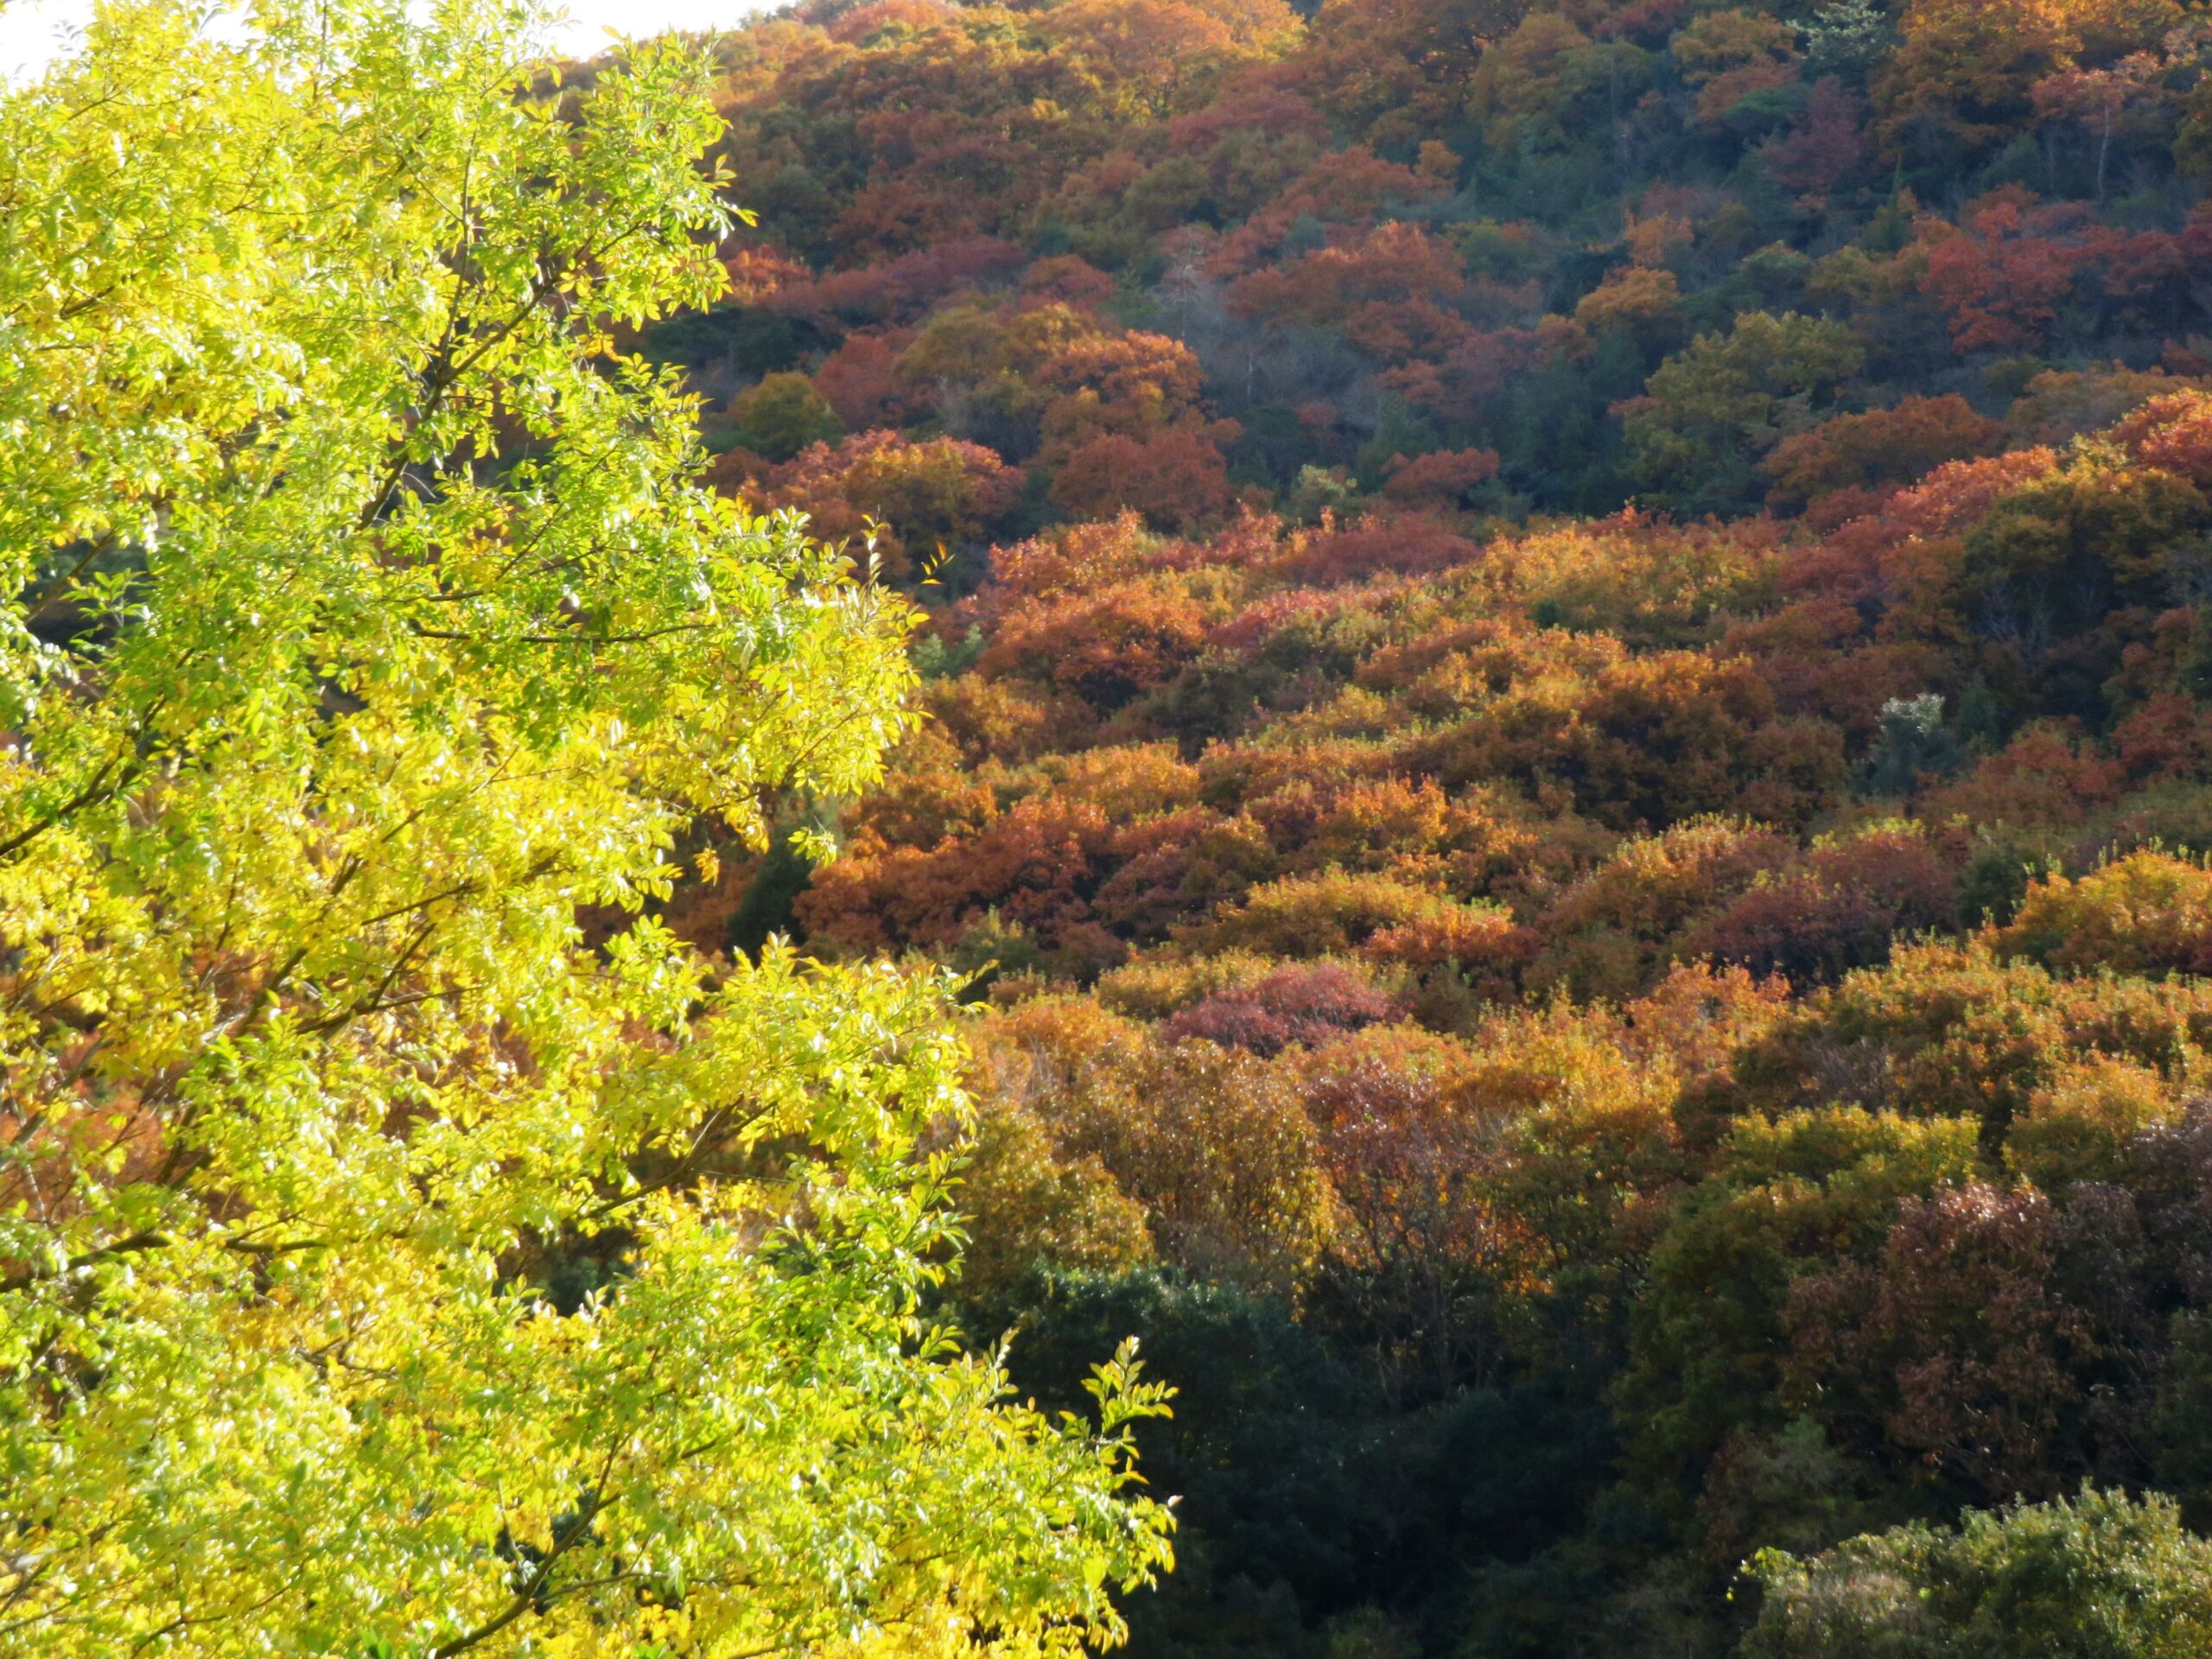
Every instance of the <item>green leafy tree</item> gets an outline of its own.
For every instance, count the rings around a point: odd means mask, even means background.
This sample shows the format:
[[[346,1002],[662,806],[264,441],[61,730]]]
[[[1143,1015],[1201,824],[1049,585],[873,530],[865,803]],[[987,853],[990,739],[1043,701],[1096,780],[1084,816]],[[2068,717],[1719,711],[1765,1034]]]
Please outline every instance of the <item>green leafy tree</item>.
[[[532,67],[536,14],[499,0],[449,0],[424,27],[394,0],[271,0],[243,44],[208,41],[188,9],[156,0],[102,10],[79,55],[0,109],[0,1650],[43,1655],[1058,1653],[1121,1630],[1109,1596],[1166,1564],[1165,1510],[1128,1491],[1128,1424],[1159,1402],[1125,1354],[1096,1378],[1090,1421],[1012,1406],[995,1360],[966,1357],[916,1313],[955,1246],[940,1125],[965,1116],[941,987],[880,970],[802,968],[786,951],[712,971],[643,909],[671,886],[675,837],[708,814],[760,841],[768,790],[855,791],[906,722],[908,612],[825,551],[698,488],[695,408],[670,378],[613,352],[606,328],[713,298],[722,234],[705,61],[677,48],[634,48],[577,96]]]
[[[769,374],[733,399],[730,413],[738,423],[741,442],[772,462],[788,461],[814,442],[833,442],[845,435],[845,425],[828,402],[804,374],[786,372]]]
[[[1784,437],[1811,426],[1810,412],[1861,366],[1865,352],[1849,327],[1840,323],[1787,313],[1750,312],[1738,316],[1729,334],[1700,334],[1689,347],[1667,359],[1648,380],[1643,395],[1619,405],[1631,472],[1651,487],[1648,498],[1656,504],[1693,512],[1746,507],[1757,499],[1756,463]]]
[[[1766,1591],[1761,1617],[1738,1651],[1748,1659],[2005,1659],[2029,1653],[2056,1659],[2176,1659],[2202,1653],[2212,1642],[2212,1544],[2183,1530],[2174,1503],[2155,1495],[2139,1503],[2121,1493],[2085,1488],[2075,1499],[1967,1514],[1957,1532],[1916,1524],[1853,1540],[1807,1561],[1768,1550],[1753,1562]]]

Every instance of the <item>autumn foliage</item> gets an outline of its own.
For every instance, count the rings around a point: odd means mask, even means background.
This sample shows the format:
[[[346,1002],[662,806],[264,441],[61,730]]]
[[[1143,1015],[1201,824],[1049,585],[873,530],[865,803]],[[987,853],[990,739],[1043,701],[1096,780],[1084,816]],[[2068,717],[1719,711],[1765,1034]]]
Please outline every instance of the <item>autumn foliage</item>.
[[[719,486],[879,548],[879,574],[923,601],[921,727],[861,799],[789,804],[842,842],[835,862],[730,854],[721,885],[823,957],[909,956],[968,973],[984,1121],[969,1178],[973,1317],[1077,1334],[1127,1313],[1198,1377],[1171,1450],[1196,1567],[1135,1618],[1140,1652],[1720,1656],[1802,1612],[1758,1613],[1737,1570],[1773,1547],[1821,1593],[1867,1592],[1840,1541],[1864,1533],[1919,1573],[1961,1508],[2158,1488],[2212,1527],[2212,29],[2168,0],[1506,6],[1479,0],[935,5],[898,0],[757,21],[723,48],[724,153],[760,216],[725,248],[732,297],[656,335],[705,396]],[[678,889],[671,916],[749,949],[715,907]]]

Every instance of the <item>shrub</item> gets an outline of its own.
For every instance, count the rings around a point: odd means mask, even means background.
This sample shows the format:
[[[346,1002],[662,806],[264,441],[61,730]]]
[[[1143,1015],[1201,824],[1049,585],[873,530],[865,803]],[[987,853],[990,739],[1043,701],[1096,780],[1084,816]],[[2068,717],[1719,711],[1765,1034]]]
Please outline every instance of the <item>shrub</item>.
[[[1918,1524],[1855,1539],[1808,1560],[1770,1551],[1754,1563],[1765,1592],[1759,1618],[1739,1650],[1744,1659],[2009,1659],[2031,1654],[2058,1659],[2182,1659],[2212,1644],[2212,1545],[2183,1530],[2172,1500],[2153,1495],[2140,1500],[2085,1486],[2075,1497],[1967,1515],[1956,1532]]]
[[[1170,1042],[1198,1039],[1268,1057],[1294,1044],[1312,1047],[1389,1018],[1390,999],[1341,965],[1327,964],[1281,969],[1249,986],[1218,991],[1175,1014],[1161,1027],[1161,1037]]]

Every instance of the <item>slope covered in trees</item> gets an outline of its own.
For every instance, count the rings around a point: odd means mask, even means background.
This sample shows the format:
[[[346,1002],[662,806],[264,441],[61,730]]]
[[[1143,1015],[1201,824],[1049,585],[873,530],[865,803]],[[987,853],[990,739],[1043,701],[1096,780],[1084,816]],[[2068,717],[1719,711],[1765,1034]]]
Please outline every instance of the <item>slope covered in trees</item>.
[[[1028,6],[817,0],[713,41],[550,70],[503,4],[275,3],[232,41],[162,0],[114,8],[78,57],[0,111],[0,1649],[48,1655],[1070,1656],[1127,1632],[1141,1659],[1846,1659],[2202,1654],[2212,1647],[2212,16],[2183,0],[1075,0]]]
[[[1651,1656],[2199,1652],[2207,1642],[2212,1226],[2212,16],[2177,0],[1502,4],[1497,0],[1076,0],[1029,6],[816,3],[743,26],[719,45],[724,157],[759,219],[722,244],[729,296],[641,337],[700,393],[716,486],[874,543],[882,577],[923,603],[921,724],[859,798],[790,797],[776,845],[677,893],[670,918],[708,947],[750,951],[779,929],[833,961],[904,954],[974,973],[971,1073],[983,1115],[962,1196],[972,1242],[946,1307],[978,1336],[1016,1327],[1015,1376],[1050,1402],[1123,1330],[1180,1389],[1174,1419],[1139,1431],[1155,1489],[1182,1495],[1178,1573],[1129,1605],[1141,1655]]]

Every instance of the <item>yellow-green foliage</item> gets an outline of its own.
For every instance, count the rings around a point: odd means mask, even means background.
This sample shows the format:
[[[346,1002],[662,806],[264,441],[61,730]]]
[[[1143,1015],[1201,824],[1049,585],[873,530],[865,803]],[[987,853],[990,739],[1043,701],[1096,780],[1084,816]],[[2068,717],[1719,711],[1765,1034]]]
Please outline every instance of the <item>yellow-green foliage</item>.
[[[2212,964],[2212,872],[2195,860],[2145,849],[2073,880],[2056,874],[2031,885],[2012,923],[1996,935],[1999,951],[2031,958],[2060,969],[2101,968],[2134,975],[2199,974]]]
[[[0,99],[0,1649],[55,1659],[160,1651],[228,1654],[1057,1651],[1120,1630],[1107,1595],[1165,1563],[1165,1511],[1128,1494],[1125,1424],[1158,1400],[1121,1362],[1096,1384],[1103,1422],[1052,1421],[1003,1401],[1001,1374],[919,1323],[916,1299],[947,1256],[949,1160],[922,1134],[966,1115],[940,987],[876,970],[815,971],[779,952],[719,976],[639,908],[670,884],[671,839],[705,813],[757,836],[766,787],[857,788],[905,722],[906,616],[824,552],[699,490],[691,405],[671,380],[611,353],[601,324],[707,300],[721,281],[706,62],[679,49],[639,49],[573,101],[527,95],[532,13],[458,0],[423,27],[397,3],[278,4],[239,46],[211,45],[169,4],[118,5],[54,78]],[[616,918],[587,942],[579,906]]]

